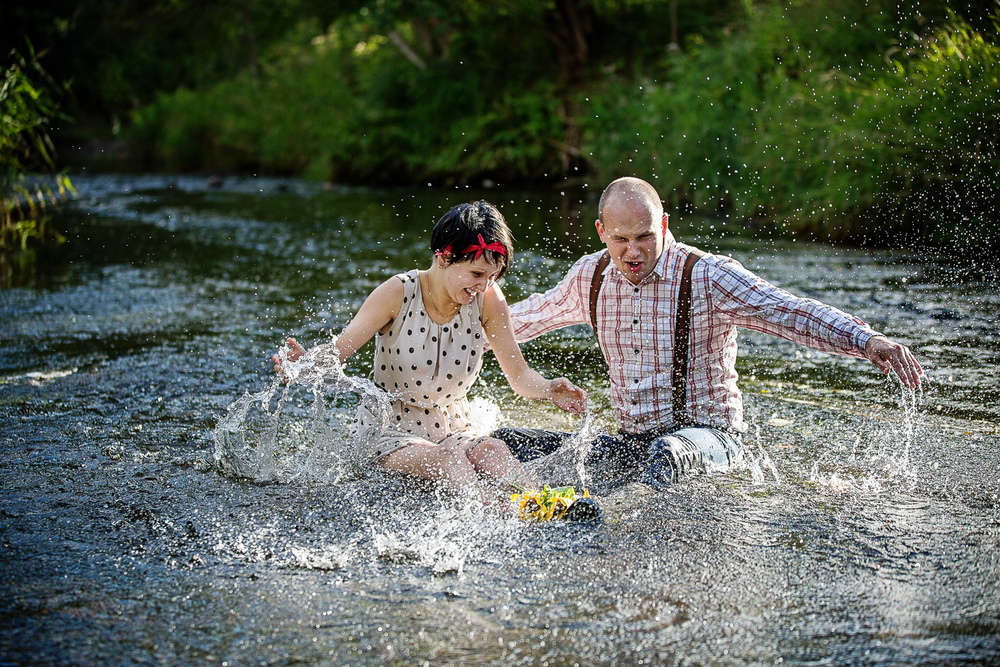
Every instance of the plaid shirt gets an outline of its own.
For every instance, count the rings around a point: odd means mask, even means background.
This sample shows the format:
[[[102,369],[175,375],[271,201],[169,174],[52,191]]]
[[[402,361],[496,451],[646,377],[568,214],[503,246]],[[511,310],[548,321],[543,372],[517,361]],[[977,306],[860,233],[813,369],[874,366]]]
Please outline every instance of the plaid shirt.
[[[709,254],[695,264],[692,276],[691,324],[687,387],[688,416],[698,423],[734,432],[746,432],[741,393],[737,385],[737,326],[773,335],[828,353],[865,358],[865,344],[876,332],[859,319],[814,300],[796,297],[756,276],[731,258]],[[596,306],[600,345],[609,369],[612,405],[623,432],[642,433],[669,427],[673,424],[671,373],[677,296],[683,265],[692,247],[675,241],[668,230],[664,250],[653,271],[638,285],[631,284],[611,262],[605,271],[605,280]],[[517,341],[529,340],[554,329],[577,324],[590,324],[589,290],[600,252],[579,259],[559,284],[543,294],[535,294],[511,307]]]

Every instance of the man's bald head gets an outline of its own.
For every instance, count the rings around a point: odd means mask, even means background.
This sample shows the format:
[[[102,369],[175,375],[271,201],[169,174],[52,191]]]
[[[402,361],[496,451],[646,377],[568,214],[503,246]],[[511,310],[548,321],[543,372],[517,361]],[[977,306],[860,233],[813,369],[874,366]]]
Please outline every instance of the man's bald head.
[[[603,192],[600,200],[598,214],[600,219],[604,220],[608,207],[625,207],[632,211],[646,210],[654,221],[663,217],[663,206],[658,194],[653,186],[641,179],[633,177],[623,177],[612,182]]]
[[[602,241],[606,244],[611,260],[626,279],[637,285],[647,278],[654,269],[664,249],[668,220],[658,195],[649,183],[635,177],[626,177],[615,180],[604,190],[599,205],[599,217],[595,226]]]

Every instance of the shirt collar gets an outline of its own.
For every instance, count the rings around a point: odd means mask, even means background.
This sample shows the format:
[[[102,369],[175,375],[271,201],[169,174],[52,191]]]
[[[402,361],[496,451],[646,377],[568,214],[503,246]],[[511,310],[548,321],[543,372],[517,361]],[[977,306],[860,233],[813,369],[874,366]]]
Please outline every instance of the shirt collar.
[[[668,229],[664,231],[663,250],[654,267],[650,275],[654,273],[660,278],[664,278],[666,275],[666,269],[668,250],[676,243],[675,238],[670,230]]]

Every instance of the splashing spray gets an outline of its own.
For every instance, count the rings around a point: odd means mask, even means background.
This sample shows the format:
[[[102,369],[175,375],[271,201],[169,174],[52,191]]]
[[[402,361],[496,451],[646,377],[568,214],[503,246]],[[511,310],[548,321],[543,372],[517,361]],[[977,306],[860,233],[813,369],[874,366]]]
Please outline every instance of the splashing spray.
[[[374,441],[389,424],[391,397],[368,380],[344,374],[335,337],[331,342],[313,347],[297,360],[289,359],[290,349],[287,344],[278,351],[281,372],[265,390],[252,394],[248,392],[230,406],[226,417],[220,421],[213,432],[215,465],[225,474],[258,482],[287,481],[297,478],[336,481],[364,464],[355,454],[359,443]],[[307,419],[301,420],[290,402],[296,387],[305,386],[312,397]],[[354,418],[348,421],[343,410],[330,410],[326,407],[346,399],[356,396],[357,404]]]
[[[553,453],[524,464],[540,479],[558,484],[579,485],[581,489],[587,488],[589,479],[585,466],[586,459],[591,450],[599,429],[593,410],[589,406],[578,430],[571,435],[566,442]]]

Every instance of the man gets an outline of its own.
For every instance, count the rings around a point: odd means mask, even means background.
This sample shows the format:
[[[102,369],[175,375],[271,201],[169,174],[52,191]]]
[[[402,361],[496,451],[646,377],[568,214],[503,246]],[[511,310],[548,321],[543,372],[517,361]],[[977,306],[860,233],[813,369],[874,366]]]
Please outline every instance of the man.
[[[584,323],[594,325],[601,351],[608,364],[612,405],[621,430],[617,436],[602,436],[594,446],[595,457],[614,457],[641,464],[640,482],[661,490],[685,471],[709,468],[724,470],[743,459],[741,434],[747,430],[735,368],[738,326],[770,334],[825,352],[868,359],[886,374],[893,370],[907,387],[919,386],[923,371],[908,349],[878,333],[859,319],[814,300],[799,298],[762,280],[731,258],[707,254],[673,239],[659,196],[649,183],[629,176],[612,182],[601,196],[596,227],[610,260],[605,269],[598,268],[604,251],[585,256],[576,262],[559,284],[544,294],[535,294],[511,307],[517,340],[524,341],[561,327]],[[508,428],[495,432],[522,460],[548,453],[560,445],[561,435],[532,429]]]

